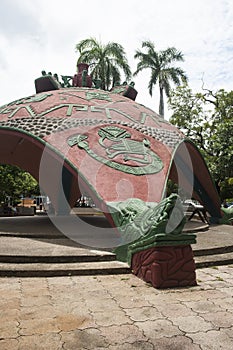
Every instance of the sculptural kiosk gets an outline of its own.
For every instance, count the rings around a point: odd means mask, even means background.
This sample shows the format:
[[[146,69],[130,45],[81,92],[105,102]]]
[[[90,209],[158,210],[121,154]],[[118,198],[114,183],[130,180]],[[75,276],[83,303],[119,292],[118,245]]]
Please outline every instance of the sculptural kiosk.
[[[168,179],[172,179],[203,204],[215,223],[222,217],[219,198],[204,160],[194,144],[185,138],[181,132],[149,108],[135,102],[137,94],[133,83],[114,86],[111,91],[101,91],[99,81],[93,82],[88,72],[88,65],[79,63],[77,75],[71,76],[62,76],[62,82],[58,82],[58,76],[43,71],[42,76],[35,80],[36,94],[10,103],[0,107],[0,128],[2,152],[0,162],[19,166],[30,172],[40,183],[44,192],[50,197],[57,216],[67,214],[83,191],[90,195],[112,225],[118,232],[121,243],[115,249],[118,258],[129,263],[134,273],[157,288],[196,285],[195,266],[191,246],[195,241],[195,235],[182,233],[185,220],[179,196],[174,194],[166,199],[166,188]],[[47,164],[41,172],[42,157],[46,154]],[[66,205],[61,199],[63,194],[66,200]],[[61,170],[61,174],[55,174]]]

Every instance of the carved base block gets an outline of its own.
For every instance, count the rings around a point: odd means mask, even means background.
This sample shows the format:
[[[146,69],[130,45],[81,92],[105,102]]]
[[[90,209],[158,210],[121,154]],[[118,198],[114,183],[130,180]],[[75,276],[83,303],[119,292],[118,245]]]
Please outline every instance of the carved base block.
[[[196,281],[195,264],[193,257],[193,252],[190,245],[183,246],[155,247],[133,254],[131,266],[134,274],[146,282],[151,283],[154,288],[164,288],[189,286],[193,286],[197,285]]]

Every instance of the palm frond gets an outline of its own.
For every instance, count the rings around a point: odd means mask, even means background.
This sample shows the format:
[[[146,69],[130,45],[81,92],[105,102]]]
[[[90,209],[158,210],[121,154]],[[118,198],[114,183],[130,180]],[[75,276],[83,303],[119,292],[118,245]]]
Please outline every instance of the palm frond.
[[[81,54],[83,50],[93,47],[99,46],[98,45],[98,43],[95,38],[91,37],[92,38],[85,39],[80,41],[76,46],[76,51],[80,53]]]
[[[157,83],[159,76],[159,71],[155,69],[156,70],[152,70],[148,86],[149,92],[152,97],[153,88]]]
[[[142,44],[142,48],[144,48],[144,47],[151,51],[154,51],[155,53],[155,46],[153,42],[149,41],[143,41]]]
[[[184,61],[184,58],[182,53],[175,48],[174,47],[170,47],[170,48],[165,49],[167,50],[160,51],[160,60],[165,64],[163,65],[167,65],[173,62]]]
[[[128,80],[131,76],[131,71],[126,56],[123,46],[119,44],[114,42],[110,42],[105,45],[98,41],[94,38],[90,38],[80,41],[76,46],[76,51],[80,54],[77,62],[84,62],[92,65],[91,66],[90,69],[92,77],[96,79],[101,79],[103,89],[109,88],[110,86],[116,79],[119,80],[120,76],[120,70],[122,70]]]

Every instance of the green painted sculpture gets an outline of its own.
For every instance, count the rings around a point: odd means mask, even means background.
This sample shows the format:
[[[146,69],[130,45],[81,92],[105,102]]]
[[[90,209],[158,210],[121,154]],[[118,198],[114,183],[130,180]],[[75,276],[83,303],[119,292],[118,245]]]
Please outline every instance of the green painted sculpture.
[[[86,87],[87,85],[87,77],[88,73],[87,70],[84,69],[82,72],[82,87]]]
[[[80,148],[85,150],[92,158],[110,167],[120,171],[138,176],[146,174],[152,174],[160,172],[163,168],[163,163],[159,156],[154,153],[150,148],[150,141],[146,138],[141,142],[132,139],[130,133],[123,128],[112,126],[108,126],[106,127],[101,127],[98,132],[99,140],[98,139],[99,144],[105,151],[106,157],[101,156],[94,152],[90,147],[87,135],[77,134],[74,135],[68,139],[68,145],[72,147],[76,145]],[[107,141],[111,141],[111,145],[109,145]],[[121,162],[118,162],[120,158]]]
[[[133,254],[157,246],[169,246],[188,245],[196,242],[195,235],[191,234],[183,234],[182,231],[186,220],[184,216],[182,204],[178,195],[172,194],[171,196],[162,200],[159,204],[151,203],[146,203],[139,199],[135,198],[131,198],[124,202],[114,203],[108,203],[113,220],[119,231],[121,232],[123,244],[115,249],[118,260],[127,261],[130,266]]]
[[[221,224],[225,224],[232,225],[233,223],[233,208],[221,208],[221,210],[223,214],[222,218],[219,219],[219,223]]]

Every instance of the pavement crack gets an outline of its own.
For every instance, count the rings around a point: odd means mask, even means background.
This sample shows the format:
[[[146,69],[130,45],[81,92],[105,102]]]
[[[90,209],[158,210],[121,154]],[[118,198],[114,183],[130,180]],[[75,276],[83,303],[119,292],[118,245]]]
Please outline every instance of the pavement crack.
[[[191,342],[193,344],[199,347],[200,350],[202,349],[200,345],[200,344],[194,342],[194,341],[189,335],[185,334],[185,337],[189,339]]]

